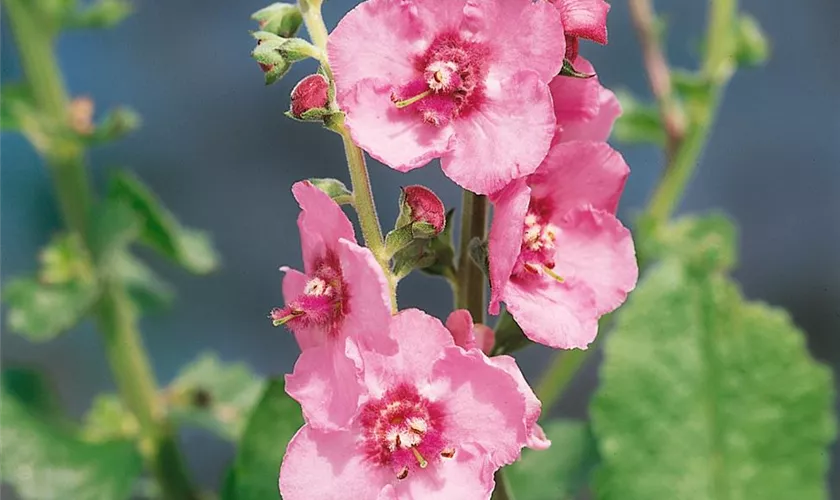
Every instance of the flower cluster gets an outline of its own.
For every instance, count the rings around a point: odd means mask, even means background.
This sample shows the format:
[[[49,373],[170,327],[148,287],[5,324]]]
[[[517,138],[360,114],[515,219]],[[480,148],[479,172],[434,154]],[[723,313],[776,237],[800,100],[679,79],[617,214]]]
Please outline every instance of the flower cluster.
[[[327,45],[329,78],[318,76],[317,108],[340,110],[351,140],[373,157],[399,171],[409,171],[439,157],[444,174],[464,189],[490,198],[494,208],[488,243],[491,314],[499,314],[502,302],[529,339],[556,348],[585,348],[596,336],[599,317],[617,308],[635,285],[638,274],[632,237],[615,215],[629,170],[622,157],[605,142],[621,109],[614,95],[596,80],[592,66],[577,53],[579,37],[605,44],[608,4],[601,0],[367,0],[351,11],[330,34]],[[453,311],[445,323],[416,309],[392,311],[391,286],[395,276],[382,266],[382,256],[358,244],[351,223],[333,198],[306,180],[292,187],[301,209],[299,224],[305,271],[282,268],[285,305],[270,312],[275,325],[284,325],[294,333],[302,352],[286,383],[287,392],[301,404],[306,423],[288,446],[278,482],[286,500],[345,498],[410,499],[488,499],[493,489],[495,470],[516,460],[525,445],[539,450],[550,445],[537,422],[541,406],[512,357],[491,355],[495,333],[464,310]],[[444,228],[443,205],[428,189],[412,186],[402,192],[409,216],[437,235]],[[310,93],[302,91],[293,106],[306,102]],[[562,71],[572,66],[576,78]]]

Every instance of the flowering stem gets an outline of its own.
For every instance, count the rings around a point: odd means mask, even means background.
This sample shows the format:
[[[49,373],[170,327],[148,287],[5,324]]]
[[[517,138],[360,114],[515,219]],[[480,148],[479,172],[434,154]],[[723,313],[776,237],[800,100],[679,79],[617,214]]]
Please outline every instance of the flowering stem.
[[[190,484],[171,430],[157,402],[157,387],[138,329],[133,306],[122,283],[107,279],[94,313],[106,347],[106,354],[122,398],[141,426],[141,447],[166,499],[194,499],[196,495]],[[45,24],[31,0],[4,0],[23,68],[33,95],[38,112],[57,126],[67,122],[68,99],[53,49],[53,36],[45,31]],[[39,142],[39,149],[49,168],[63,218],[68,230],[79,234],[84,241],[87,236],[88,218],[93,199],[86,168],[84,149],[77,143],[47,137],[45,141]]]
[[[460,309],[468,309],[476,323],[484,323],[485,297],[485,278],[483,272],[470,258],[470,243],[475,237],[483,241],[486,235],[488,205],[486,196],[478,195],[464,190],[461,222],[460,245],[457,274],[456,299],[456,307]]]
[[[706,38],[706,50],[701,68],[702,74],[710,84],[708,101],[704,105],[691,107],[687,116],[686,134],[675,147],[674,154],[670,156],[663,175],[653,193],[641,220],[647,220],[654,229],[666,223],[672,215],[698,162],[701,153],[708,139],[710,129],[718,110],[722,93],[734,70],[732,59],[734,22],[737,11],[737,0],[711,0]],[[538,385],[537,394],[542,399],[544,408],[549,408],[563,393],[575,375],[594,351],[594,345],[587,350],[556,354]],[[643,270],[648,263],[640,254],[639,265]],[[610,316],[604,316],[600,324],[602,331]],[[648,3],[634,0],[630,3]],[[652,82],[655,77],[648,75]]]

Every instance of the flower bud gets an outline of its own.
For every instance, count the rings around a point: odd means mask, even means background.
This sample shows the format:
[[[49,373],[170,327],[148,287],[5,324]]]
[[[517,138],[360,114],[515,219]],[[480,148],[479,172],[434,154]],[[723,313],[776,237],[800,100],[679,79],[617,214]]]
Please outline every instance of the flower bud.
[[[330,113],[329,108],[329,83],[323,75],[319,74],[312,74],[301,80],[293,89],[291,93],[291,107],[287,115],[293,118],[306,121],[313,120],[321,120]]]
[[[418,230],[423,232],[427,224],[432,233],[425,237],[432,237],[442,232],[445,226],[445,209],[441,200],[429,189],[423,186],[417,185],[412,185],[402,189],[401,206],[401,219],[406,218],[409,222],[418,226]]]
[[[302,23],[302,16],[298,7],[292,4],[274,3],[252,14],[251,18],[257,21],[261,30],[267,32],[286,38],[292,37],[296,34]]]

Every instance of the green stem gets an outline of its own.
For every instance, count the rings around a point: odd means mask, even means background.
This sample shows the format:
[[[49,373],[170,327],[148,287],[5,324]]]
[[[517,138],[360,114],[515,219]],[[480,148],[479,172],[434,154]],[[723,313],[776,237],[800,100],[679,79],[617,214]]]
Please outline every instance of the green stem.
[[[666,223],[673,214],[698,163],[701,154],[707,142],[710,130],[718,111],[723,91],[734,70],[732,59],[733,40],[733,26],[737,12],[737,0],[710,0],[709,18],[706,37],[706,49],[700,70],[711,86],[708,102],[701,106],[694,106],[689,110],[687,131],[684,138],[676,146],[675,154],[671,157],[641,219],[648,221],[654,229]],[[554,357],[538,385],[537,393],[543,401],[544,407],[548,408],[562,395],[569,383],[594,350],[591,345],[588,350],[559,353]],[[640,259],[640,268],[647,267],[646,259]],[[606,315],[601,322],[602,331],[605,325]]]
[[[485,278],[482,270],[473,261],[470,257],[470,242],[475,238],[483,240],[486,236],[488,204],[486,196],[478,195],[464,190],[462,209],[459,257],[457,273],[456,300],[456,307],[460,309],[468,309],[476,323],[484,323],[485,301]]]
[[[166,499],[196,499],[188,479],[174,436],[158,404],[156,383],[137,327],[137,321],[130,299],[121,283],[106,281],[103,285],[102,296],[96,308],[96,320],[103,337],[109,362],[122,398],[141,425],[141,446]],[[28,0],[4,0],[24,71],[33,94],[40,120],[50,120],[59,129],[67,123],[68,99],[53,48],[54,38],[47,30],[46,20],[39,19],[38,5]],[[76,143],[48,137],[41,151],[49,167],[63,218],[68,229],[86,238],[92,195],[86,168],[84,149]]]
[[[515,500],[515,497],[512,492],[503,469],[499,469],[494,473],[495,487],[490,500]]]

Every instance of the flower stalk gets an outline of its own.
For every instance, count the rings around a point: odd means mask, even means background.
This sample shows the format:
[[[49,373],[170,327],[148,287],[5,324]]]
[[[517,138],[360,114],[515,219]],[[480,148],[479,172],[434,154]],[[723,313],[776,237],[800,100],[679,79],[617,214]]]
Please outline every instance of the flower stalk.
[[[485,301],[485,278],[483,272],[470,257],[470,244],[474,237],[484,241],[486,235],[488,206],[487,197],[464,190],[463,197],[459,257],[457,273],[456,300],[456,308],[469,310],[475,322],[484,323]]]
[[[174,434],[158,402],[156,382],[137,325],[136,313],[123,284],[112,279],[105,279],[101,297],[95,309],[96,321],[105,343],[106,353],[122,399],[141,425],[141,449],[166,499],[191,499],[198,497],[190,482]],[[67,123],[69,102],[53,49],[54,37],[44,35],[42,27],[43,23],[33,5],[25,0],[4,0],[12,30],[20,52],[20,60],[40,113],[57,124]],[[72,142],[50,141],[48,137],[46,142],[38,142],[39,149],[49,169],[63,219],[68,230],[78,234],[84,242],[88,236],[88,217],[94,200],[86,168],[85,152],[81,145]]]

